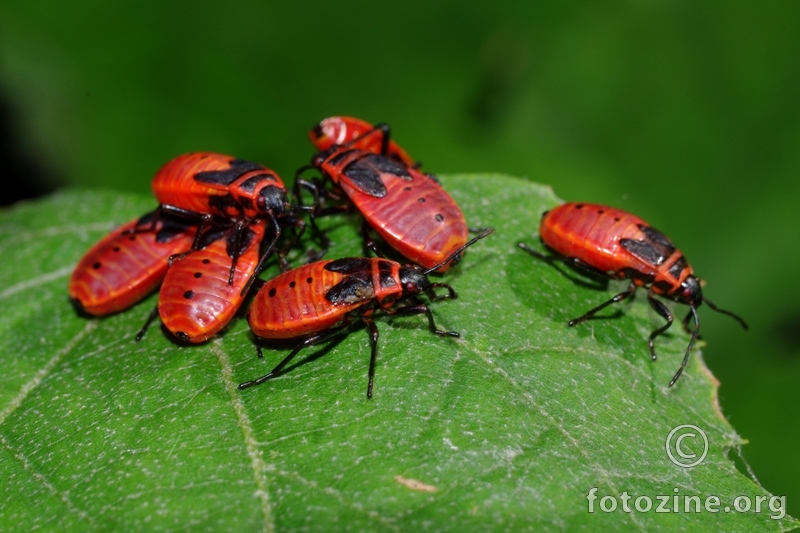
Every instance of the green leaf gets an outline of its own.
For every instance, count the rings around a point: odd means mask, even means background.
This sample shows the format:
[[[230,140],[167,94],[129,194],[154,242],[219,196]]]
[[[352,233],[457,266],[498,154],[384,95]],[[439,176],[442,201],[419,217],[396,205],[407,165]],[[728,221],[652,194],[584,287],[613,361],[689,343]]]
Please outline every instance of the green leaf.
[[[677,326],[657,340],[659,360],[650,361],[646,335],[662,322],[640,296],[579,327],[567,328],[566,321],[610,297],[616,283],[605,292],[575,283],[576,273],[535,259],[516,248],[518,240],[541,247],[536,236],[540,213],[559,202],[548,188],[500,175],[459,175],[442,179],[474,226],[494,226],[497,233],[470,248],[463,261],[442,278],[459,292],[459,299],[431,304],[438,326],[462,333],[460,340],[434,337],[421,317],[379,318],[380,342],[374,399],[365,399],[370,344],[365,333],[357,330],[340,341],[307,350],[278,379],[241,392],[235,384],[264,374],[286,354],[288,346],[265,351],[266,361],[257,360],[250,332],[241,318],[205,346],[181,346],[156,327],[138,344],[132,338],[154,305],[154,296],[123,313],[97,320],[79,317],[67,300],[66,285],[74,264],[91,245],[114,226],[154,207],[151,198],[69,190],[7,211],[0,218],[1,280],[0,350],[4,370],[0,398],[0,530],[162,530],[474,530],[720,530],[781,531],[800,525],[781,513],[780,502],[736,467],[736,453],[744,441],[721,415],[716,399],[717,383],[696,352],[675,388],[666,386],[678,366],[689,337]],[[672,428],[690,423],[704,430],[710,446],[705,460],[693,468],[676,467],[667,455],[664,444]],[[335,244],[329,257],[359,254],[361,245],[355,217],[328,220]],[[719,497],[719,512],[673,512],[674,497],[683,511],[685,496]],[[624,512],[638,496],[652,498],[650,512]],[[733,500],[744,495],[752,501],[749,512],[735,512]],[[669,498],[668,513],[655,513],[658,494]],[[682,450],[700,453],[699,439],[686,438]],[[586,495],[596,487],[593,514]],[[610,504],[614,495],[617,511],[603,512]]]

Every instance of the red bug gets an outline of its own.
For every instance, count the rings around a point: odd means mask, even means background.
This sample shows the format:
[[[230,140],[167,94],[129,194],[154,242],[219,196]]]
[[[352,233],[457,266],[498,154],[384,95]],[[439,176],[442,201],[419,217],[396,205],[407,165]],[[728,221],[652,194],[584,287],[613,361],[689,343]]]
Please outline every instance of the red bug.
[[[161,211],[201,220],[200,229],[192,249],[197,250],[203,226],[211,221],[215,216],[235,220],[237,242],[241,244],[245,227],[255,218],[264,218],[272,224],[274,236],[262,255],[251,279],[258,273],[281,234],[281,225],[278,219],[286,218],[294,208],[288,201],[284,184],[275,172],[260,164],[241,160],[226,155],[207,152],[197,152],[179,156],[166,163],[156,174],[152,183],[152,189],[161,206]],[[232,284],[241,245],[235,246],[229,273],[229,284]],[[292,220],[301,234],[303,227],[302,221]]]
[[[325,151],[336,145],[345,145],[388,156],[408,167],[418,168],[419,164],[412,159],[399,145],[390,139],[390,131],[388,125],[384,124],[373,126],[367,122],[357,118],[344,116],[337,116],[324,119],[309,132],[309,136],[312,142],[319,151]],[[377,129],[381,131],[383,135],[366,135]]]
[[[255,270],[260,256],[259,246],[263,240],[266,226],[263,220],[255,220],[247,227],[236,268],[235,283],[228,284],[229,265],[236,245],[233,231],[229,229],[213,230],[202,239],[211,243],[196,251],[179,258],[172,263],[161,287],[157,308],[164,326],[182,341],[194,343],[204,342],[221,330],[231,319],[242,304],[244,297],[241,291]]]
[[[378,330],[372,319],[373,311],[382,310],[387,314],[403,316],[425,314],[428,319],[430,331],[436,335],[458,337],[459,333],[440,330],[436,327],[430,309],[417,296],[424,292],[431,301],[457,298],[455,291],[447,284],[430,282],[427,275],[442,266],[438,265],[424,271],[417,265],[402,265],[386,259],[356,257],[315,262],[284,273],[266,282],[258,292],[248,313],[248,322],[256,336],[267,339],[305,338],[271,372],[257,379],[240,384],[238,388],[243,389],[260,384],[278,375],[299,351],[306,347],[323,342],[363,322],[369,330],[371,339],[371,353],[367,397],[371,399],[377,353]],[[445,261],[451,261],[467,247],[494,231],[487,229],[453,252]],[[448,292],[443,295],[435,295],[435,288],[445,288]],[[406,305],[399,305],[407,299]]]
[[[585,321],[610,304],[624,300],[633,294],[638,287],[648,287],[648,302],[668,323],[652,332],[649,338],[650,354],[655,361],[654,339],[672,325],[673,317],[669,309],[654,296],[658,295],[688,305],[690,310],[683,322],[686,327],[690,318],[694,318],[695,326],[682,363],[668,386],[673,385],[681,375],[688,361],[691,349],[698,335],[700,326],[697,308],[704,302],[713,310],[735,318],[747,330],[747,324],[735,314],[718,308],[702,295],[701,284],[683,255],[668,238],[641,219],[622,210],[601,205],[584,203],[566,203],[544,213],[540,227],[540,236],[545,245],[558,255],[546,256],[519,242],[520,247],[535,256],[548,261],[559,260],[584,270],[612,278],[631,279],[629,287],[609,300],[568,323],[573,326]]]
[[[468,228],[462,212],[449,194],[432,177],[413,168],[407,167],[388,157],[365,150],[351,147],[352,143],[362,143],[365,137],[380,134],[380,130],[372,130],[363,136],[342,146],[336,145],[314,157],[311,166],[319,169],[326,178],[345,194],[364,217],[365,223],[362,228],[367,243],[371,249],[380,254],[367,229],[371,226],[386,243],[406,258],[427,269],[437,264],[440,272],[444,272],[460,259],[460,255],[450,262],[443,261],[467,242]],[[298,170],[295,186],[298,197],[302,186],[311,190],[315,193],[315,206],[319,205],[319,186],[298,177],[308,166]]]
[[[150,213],[118,228],[102,239],[87,252],[75,268],[69,283],[69,296],[77,307],[90,315],[101,316],[125,310],[146,296],[160,284],[166,274],[169,256],[191,248],[196,228],[172,217],[162,217],[153,225],[154,214]]]

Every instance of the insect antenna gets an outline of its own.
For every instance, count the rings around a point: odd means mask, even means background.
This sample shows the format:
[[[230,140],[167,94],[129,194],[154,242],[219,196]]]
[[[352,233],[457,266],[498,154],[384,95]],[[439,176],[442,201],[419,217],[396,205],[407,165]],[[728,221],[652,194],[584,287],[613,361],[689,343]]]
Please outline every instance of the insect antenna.
[[[494,228],[485,228],[481,233],[460,247],[444,260],[442,262],[423,272],[424,275],[432,273],[445,265],[457,257],[468,247],[472,245],[479,240],[484,238],[494,232]]]
[[[733,318],[740,323],[745,330],[749,330],[747,323],[740,317],[736,314],[730,311],[724,310],[719,308],[710,301],[704,297],[703,302],[707,305],[713,310],[719,313],[729,316]]]

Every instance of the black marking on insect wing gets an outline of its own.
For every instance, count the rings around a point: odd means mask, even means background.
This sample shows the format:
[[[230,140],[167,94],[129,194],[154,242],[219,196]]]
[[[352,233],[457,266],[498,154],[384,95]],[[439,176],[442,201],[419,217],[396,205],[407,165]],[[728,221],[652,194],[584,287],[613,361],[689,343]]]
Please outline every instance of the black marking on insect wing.
[[[390,288],[396,286],[396,284],[393,274],[392,276],[393,265],[391,262],[383,260],[379,260],[378,263],[380,284],[382,288]]]
[[[326,264],[324,267],[327,271],[336,272],[345,275],[350,275],[370,272],[372,267],[372,261],[367,258],[345,258],[334,260]]]
[[[146,213],[139,218],[136,223],[136,227],[138,227],[146,224],[149,225],[152,223],[153,218],[155,214],[155,210]]]
[[[677,249],[674,245],[664,234],[652,227],[641,224],[637,226],[645,235],[648,240],[655,246],[662,249],[665,256],[668,257]]]
[[[342,174],[351,181],[358,190],[373,197],[383,197],[388,193],[383,182],[382,175],[387,174],[411,181],[413,178],[406,168],[390,158],[369,153],[347,165],[343,170]]]
[[[195,225],[194,222],[180,217],[175,217],[165,213],[161,213],[160,217],[161,227],[156,233],[155,240],[158,243],[166,243],[187,232],[191,227]],[[152,220],[152,217],[148,217],[148,220]],[[146,218],[143,217],[140,222]]]
[[[682,272],[687,268],[688,264],[684,256],[681,255],[673,264],[669,269],[668,272],[674,279],[679,279]]]
[[[625,268],[619,271],[620,277],[639,280],[646,285],[651,283],[655,280],[655,275],[642,272],[633,268]]]
[[[238,256],[243,255],[252,245],[256,238],[255,232],[251,229],[247,228],[242,238],[241,245]],[[236,255],[236,231],[230,231],[227,236],[226,241],[226,252],[229,257],[232,258]]]
[[[217,185],[228,186],[245,174],[249,172],[260,170],[265,170],[264,166],[257,163],[234,159],[229,162],[230,167],[226,169],[210,171],[202,171],[195,174],[194,179],[199,182]]]
[[[667,256],[664,255],[661,250],[656,247],[651,243],[647,241],[641,240],[625,239],[620,239],[620,243],[623,248],[633,255],[651,265],[655,266],[659,266],[666,260]]]
[[[230,194],[225,194],[223,195],[211,195],[209,198],[209,204],[210,208],[215,209],[222,213],[228,214],[230,209],[237,213],[241,212],[242,208],[241,204]]]
[[[371,278],[368,274],[360,273],[361,274],[351,275],[345,278],[326,292],[325,296],[327,300],[336,305],[350,305],[371,300],[374,296],[374,286]]]
[[[224,237],[228,229],[221,226],[212,226],[204,231],[200,238],[198,242],[198,248],[201,249],[205,248],[214,242]]]
[[[359,152],[359,150],[353,149],[342,151],[338,153],[328,161],[325,162],[330,165],[335,166],[355,152]],[[335,145],[328,150],[328,151],[335,154],[336,147]]]
[[[659,281],[654,283],[653,288],[658,290],[656,292],[664,293],[668,293],[674,289],[676,289],[674,285],[668,281],[664,280]]]

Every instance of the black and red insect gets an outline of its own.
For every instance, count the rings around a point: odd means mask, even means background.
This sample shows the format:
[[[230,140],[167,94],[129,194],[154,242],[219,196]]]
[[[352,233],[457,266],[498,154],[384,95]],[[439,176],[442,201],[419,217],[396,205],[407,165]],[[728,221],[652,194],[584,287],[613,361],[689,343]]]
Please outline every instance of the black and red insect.
[[[402,316],[426,314],[430,330],[435,335],[458,337],[459,333],[437,329],[428,306],[417,297],[424,292],[431,301],[457,298],[455,291],[446,283],[432,283],[426,276],[443,265],[435,265],[426,271],[416,265],[404,265],[382,258],[355,257],[315,262],[284,273],[266,282],[255,297],[247,317],[251,328],[256,336],[266,339],[304,338],[277,366],[267,374],[257,379],[240,384],[238,388],[243,389],[260,384],[278,375],[301,349],[326,341],[362,323],[369,329],[371,340],[371,352],[367,397],[371,399],[377,354],[378,330],[372,318],[374,312],[379,310],[391,315]],[[489,228],[454,251],[444,261],[451,261],[467,247],[494,231]],[[434,290],[442,287],[448,292],[437,295]]]
[[[261,254],[259,250],[265,233],[266,225],[264,220],[255,220],[247,226],[238,259],[233,284],[228,283],[229,266],[236,246],[231,228],[213,228],[203,236],[203,241],[199,250],[179,257],[171,264],[159,293],[158,312],[165,327],[179,339],[186,342],[197,343],[206,341],[228,324],[244,301],[242,290],[254,272]]]
[[[200,227],[192,249],[198,249],[202,229],[216,218],[235,222],[235,244],[229,271],[229,284],[233,284],[236,266],[247,226],[256,218],[264,218],[272,226],[272,238],[265,248],[250,280],[259,272],[281,234],[282,222],[289,221],[301,234],[304,226],[302,221],[289,216],[292,211],[299,208],[292,206],[288,200],[284,184],[276,173],[263,165],[221,154],[208,152],[196,152],[178,156],[167,163],[156,173],[152,183],[153,192],[160,204],[161,211],[200,221]]]
[[[695,326],[680,367],[668,385],[673,386],[683,372],[700,328],[697,307],[704,303],[714,310],[734,318],[747,330],[747,325],[740,317],[731,312],[720,309],[703,296],[700,281],[683,255],[666,236],[636,216],[615,208],[590,203],[566,203],[544,213],[540,227],[540,239],[556,255],[546,256],[520,242],[521,249],[547,261],[559,260],[583,270],[611,278],[630,279],[629,288],[568,323],[573,326],[585,321],[610,304],[622,301],[632,295],[638,287],[648,287],[648,301],[654,310],[668,322],[652,332],[648,340],[652,359],[656,359],[654,340],[673,324],[673,316],[667,306],[654,296],[660,296],[688,305],[689,312],[683,321],[684,327],[693,317]]]
[[[337,116],[324,119],[309,132],[309,137],[318,151],[325,151],[336,145],[345,145],[356,148],[387,156],[408,167],[416,168],[420,165],[410,157],[405,150],[394,141],[390,139],[390,130],[388,125],[382,124],[375,126],[361,119],[345,116]],[[367,134],[375,130],[381,130],[379,135]]]
[[[189,250],[194,240],[196,227],[181,220],[165,215],[154,221],[154,213],[148,213],[142,217],[124,224],[99,241],[83,257],[74,269],[68,288],[70,298],[79,309],[93,316],[101,316],[125,310],[136,303],[158,287],[166,275],[169,256]]]
[[[430,268],[437,264],[440,272],[444,272],[459,260],[460,256],[449,262],[443,261],[467,242],[468,227],[459,206],[434,178],[385,155],[356,147],[370,144],[368,140],[372,135],[380,138],[385,134],[383,130],[376,128],[343,145],[334,145],[313,157],[311,166],[298,170],[295,186],[299,198],[301,188],[312,190],[315,195],[315,210],[320,204],[320,198],[328,193],[317,184],[300,178],[300,174],[308,168],[317,168],[334,187],[333,197],[342,192],[363,216],[365,222],[362,228],[366,241],[372,250],[380,254],[369,233],[370,226],[391,247],[403,256],[424,268]],[[387,143],[382,143],[385,152]]]

